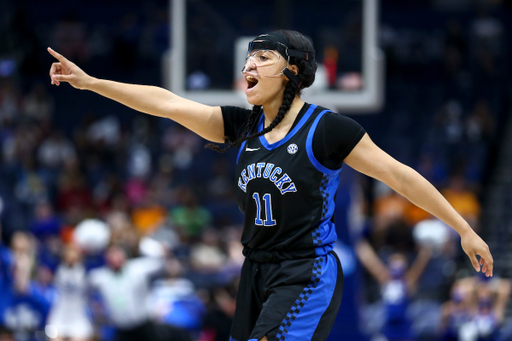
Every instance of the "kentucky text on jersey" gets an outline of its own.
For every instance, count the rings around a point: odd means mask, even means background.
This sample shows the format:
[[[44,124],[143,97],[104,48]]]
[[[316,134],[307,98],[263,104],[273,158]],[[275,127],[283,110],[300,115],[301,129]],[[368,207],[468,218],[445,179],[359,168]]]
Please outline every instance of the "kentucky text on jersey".
[[[256,178],[264,178],[269,180],[275,184],[275,185],[280,191],[282,195],[289,192],[297,192],[295,185],[290,177],[286,173],[282,175],[278,180],[278,178],[283,172],[282,168],[278,167],[271,163],[260,162],[262,163],[253,163],[247,166],[247,169],[244,168],[241,173],[241,176],[238,181],[238,185],[245,193],[248,182]],[[285,187],[286,183],[288,185]]]

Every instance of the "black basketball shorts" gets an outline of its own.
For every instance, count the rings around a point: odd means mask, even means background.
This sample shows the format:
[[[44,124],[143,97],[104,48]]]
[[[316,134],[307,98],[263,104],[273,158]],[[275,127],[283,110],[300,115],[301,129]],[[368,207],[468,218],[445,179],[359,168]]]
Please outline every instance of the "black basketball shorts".
[[[286,260],[276,263],[258,263],[247,258],[243,264],[236,305],[236,310],[231,331],[230,341],[257,341],[266,335],[269,341],[275,340],[304,341],[319,341],[326,340],[333,325],[341,303],[343,286],[343,275],[340,261],[333,251],[326,255],[313,258],[290,260]]]

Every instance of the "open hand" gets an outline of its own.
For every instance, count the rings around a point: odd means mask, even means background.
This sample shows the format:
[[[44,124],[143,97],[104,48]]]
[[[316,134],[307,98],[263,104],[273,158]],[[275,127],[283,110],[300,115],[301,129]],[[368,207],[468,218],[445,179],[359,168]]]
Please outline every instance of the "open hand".
[[[88,85],[92,78],[77,66],[73,63],[52,49],[48,47],[47,51],[59,61],[52,64],[49,74],[51,78],[51,84],[60,85],[60,82],[67,82],[75,88],[80,89],[87,89],[87,85]]]
[[[486,274],[487,278],[493,275],[493,259],[488,246],[472,229],[466,233],[461,235],[461,245],[464,251],[471,260],[472,264],[476,271],[480,271],[480,266],[482,266],[481,272]],[[478,262],[476,255],[480,255],[480,262]]]

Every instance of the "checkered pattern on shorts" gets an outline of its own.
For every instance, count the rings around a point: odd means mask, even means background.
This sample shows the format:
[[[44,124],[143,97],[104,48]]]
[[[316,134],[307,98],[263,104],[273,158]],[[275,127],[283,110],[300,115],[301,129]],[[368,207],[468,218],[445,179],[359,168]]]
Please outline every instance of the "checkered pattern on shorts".
[[[295,302],[280,325],[279,330],[276,335],[275,340],[278,341],[284,341],[286,337],[290,327],[311,295],[318,284],[320,280],[321,270],[321,263],[322,257],[318,257],[315,261],[312,272],[311,282],[304,288]]]

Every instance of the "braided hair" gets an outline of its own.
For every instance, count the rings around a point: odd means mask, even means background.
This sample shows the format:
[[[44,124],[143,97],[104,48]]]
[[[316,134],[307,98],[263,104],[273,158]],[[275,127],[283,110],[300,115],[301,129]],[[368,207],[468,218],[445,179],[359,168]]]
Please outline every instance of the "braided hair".
[[[227,148],[221,149],[218,145],[211,143],[207,144],[205,147],[222,153],[234,147],[241,145],[244,141],[258,137],[266,134],[275,128],[283,119],[290,109],[296,95],[302,93],[302,90],[312,85],[315,79],[315,75],[317,67],[316,60],[308,61],[294,57],[289,57],[289,64],[298,66],[299,70],[297,76],[301,82],[298,87],[294,82],[290,81],[285,86],[283,97],[283,101],[274,120],[264,130],[248,135],[253,130],[261,111],[262,106],[254,105],[244,127],[244,131],[238,139],[230,143]],[[285,36],[290,43],[288,47],[291,49],[310,51],[314,50],[310,41],[297,31],[285,30],[278,30],[277,32]]]

